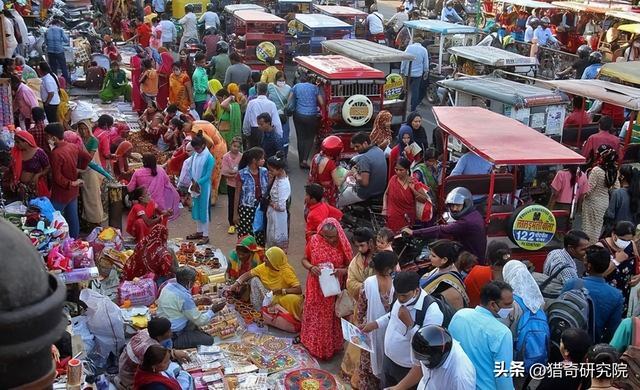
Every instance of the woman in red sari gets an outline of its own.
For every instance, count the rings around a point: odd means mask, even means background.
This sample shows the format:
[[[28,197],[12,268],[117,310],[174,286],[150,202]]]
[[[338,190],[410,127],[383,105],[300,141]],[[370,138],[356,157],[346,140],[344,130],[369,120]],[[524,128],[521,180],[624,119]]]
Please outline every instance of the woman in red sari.
[[[172,54],[168,52],[166,48],[162,47],[158,49],[162,62],[157,70],[159,78],[158,94],[156,100],[157,105],[160,110],[164,110],[168,104],[169,92],[169,79],[172,72],[173,62],[174,62]]]
[[[324,187],[324,198],[328,204],[335,207],[338,197],[338,187],[341,183],[342,179],[338,173],[338,166],[337,161],[343,149],[343,142],[338,136],[327,136],[321,144],[321,151],[313,157],[309,175],[309,183],[317,183]]]
[[[18,192],[22,194],[25,199],[44,196],[48,197],[51,193],[47,183],[47,176],[50,170],[50,164],[48,156],[42,149],[37,146],[34,136],[27,131],[21,130],[16,130],[14,138],[15,140],[15,145],[11,152],[13,163],[12,171],[13,173],[12,183]]]
[[[167,246],[168,234],[168,229],[163,225],[159,224],[154,226],[149,234],[137,243],[133,253],[123,268],[123,276],[124,280],[132,280],[137,277],[141,277],[150,273],[154,274],[158,285],[173,276],[175,269],[174,258]]]
[[[143,361],[135,374],[133,388],[135,390],[145,390],[149,389],[160,390],[181,390],[181,387],[177,380],[168,376],[164,371],[168,369],[170,362],[170,351],[162,346],[156,345],[152,345],[145,352]]]
[[[130,60],[132,87],[131,99],[132,97],[132,105],[133,111],[140,113],[144,111],[147,106],[144,101],[141,94],[140,89],[140,79],[142,72],[142,62],[147,56],[145,50],[140,46],[136,46],[136,55],[132,56]]]
[[[156,203],[150,197],[145,187],[137,187],[129,196],[130,201],[134,203],[128,215],[127,220],[126,232],[134,237],[135,241],[139,242],[147,235],[155,225],[160,224],[166,226],[167,222],[166,216],[170,212],[159,209]]]
[[[410,163],[408,159],[400,157],[393,168],[396,173],[391,178],[384,196],[383,203],[383,212],[387,217],[387,223],[386,227],[397,233],[404,227],[410,227],[416,222],[416,202],[423,202],[427,201],[427,197],[425,193],[417,189],[415,180],[410,173]]]
[[[325,360],[330,358],[343,349],[343,340],[340,319],[336,317],[334,309],[336,296],[324,297],[319,281],[321,268],[332,267],[335,275],[344,287],[348,264],[353,257],[350,244],[342,228],[337,220],[333,218],[327,218],[318,226],[318,234],[312,236],[306,245],[305,256],[302,260],[303,267],[310,271],[306,284],[306,297],[304,305],[301,335],[301,341],[313,357]]]

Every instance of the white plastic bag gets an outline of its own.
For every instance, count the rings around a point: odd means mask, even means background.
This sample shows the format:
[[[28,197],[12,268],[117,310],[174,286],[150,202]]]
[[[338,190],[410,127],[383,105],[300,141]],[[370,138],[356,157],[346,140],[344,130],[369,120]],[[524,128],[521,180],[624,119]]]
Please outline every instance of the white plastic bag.
[[[80,298],[87,306],[87,324],[92,334],[94,335],[96,344],[94,352],[106,359],[111,352],[118,357],[121,349],[125,346],[124,323],[120,308],[105,296],[95,291],[88,289],[83,289],[80,293]]]
[[[95,346],[95,340],[94,336],[89,329],[87,322],[87,317],[83,315],[71,318],[72,327],[74,335],[78,335],[81,337],[84,347],[84,352],[85,356],[92,352]]]
[[[319,277],[319,282],[324,296],[329,297],[338,295],[341,291],[340,284],[336,276],[333,274],[334,270],[333,268],[323,267],[321,265],[321,273]]]

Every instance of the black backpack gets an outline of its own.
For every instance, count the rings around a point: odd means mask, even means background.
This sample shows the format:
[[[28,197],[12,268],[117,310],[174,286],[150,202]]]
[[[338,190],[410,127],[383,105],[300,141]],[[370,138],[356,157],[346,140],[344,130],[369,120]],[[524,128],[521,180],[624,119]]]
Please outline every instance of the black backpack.
[[[441,295],[436,295],[436,296],[428,294],[424,299],[422,307],[416,311],[415,324],[422,327],[426,313],[430,305],[435,302],[438,306],[444,317],[443,320],[442,327],[447,328],[452,318],[456,311],[446,301]]]

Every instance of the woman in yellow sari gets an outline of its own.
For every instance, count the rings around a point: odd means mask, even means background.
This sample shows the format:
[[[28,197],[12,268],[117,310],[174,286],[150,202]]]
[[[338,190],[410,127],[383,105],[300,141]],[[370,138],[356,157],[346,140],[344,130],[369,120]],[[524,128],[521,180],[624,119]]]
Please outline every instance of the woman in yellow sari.
[[[227,92],[235,98],[235,102],[236,102],[240,105],[241,111],[243,114],[245,112],[248,101],[246,97],[242,92],[237,84],[233,83],[230,83],[227,87]]]
[[[224,139],[214,125],[207,121],[199,120],[193,122],[191,130],[192,134],[196,134],[200,131],[202,131],[208,147],[215,160],[214,169],[212,175],[211,204],[217,203],[219,185],[221,180],[222,160],[224,155],[227,151],[227,146]]]
[[[193,103],[192,98],[193,92],[191,80],[187,73],[181,69],[180,62],[175,62],[172,67],[172,72],[169,78],[169,90],[168,103],[177,105],[179,110],[184,113],[188,113]]]
[[[301,320],[303,304],[303,298],[301,285],[293,269],[288,262],[287,256],[281,248],[277,247],[271,247],[266,252],[266,261],[240,276],[232,286],[232,290],[239,290],[243,284],[251,280],[251,301],[255,308],[259,310],[262,307],[263,299],[266,293],[272,292],[273,296],[271,305],[279,305],[292,315],[296,320]]]

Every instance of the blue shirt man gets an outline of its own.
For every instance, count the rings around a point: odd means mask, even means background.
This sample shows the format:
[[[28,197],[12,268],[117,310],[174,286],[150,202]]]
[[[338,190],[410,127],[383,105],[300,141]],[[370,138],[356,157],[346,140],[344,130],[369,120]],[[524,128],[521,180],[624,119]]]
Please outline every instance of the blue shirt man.
[[[507,283],[500,281],[494,281],[481,288],[481,304],[474,309],[468,308],[461,309],[454,314],[448,329],[452,337],[457,340],[472,363],[476,370],[476,389],[481,390],[514,390],[513,379],[507,374],[513,358],[513,340],[511,331],[504,324],[499,321],[498,316],[506,318],[513,309],[513,296],[512,289]],[[496,367],[504,368],[506,374],[500,375]]]
[[[165,10],[165,0],[153,0],[152,3],[153,9],[154,9],[156,13],[163,13]]]
[[[468,151],[460,157],[453,170],[450,175],[452,176],[461,175],[477,175],[486,174],[490,173],[492,168],[492,164],[476,154],[470,151]]]
[[[452,4],[450,5],[447,1],[447,6],[442,9],[441,16],[441,21],[443,21],[453,23],[458,23],[463,21],[461,17],[457,14],[456,10],[453,8]]]
[[[405,52],[414,56],[416,58],[412,61],[403,61],[401,65],[401,73],[404,75],[412,78],[417,77],[422,78],[425,73],[429,71],[429,56],[428,52],[421,42],[416,41],[406,47]]]
[[[47,30],[45,36],[47,47],[47,52],[57,54],[64,53],[64,46],[69,46],[69,39],[61,27],[56,24],[52,24]]]
[[[617,328],[621,321],[623,313],[623,304],[624,300],[622,294],[618,289],[607,284],[604,278],[604,274],[608,269],[611,261],[616,262],[616,260],[612,260],[609,250],[597,245],[593,245],[587,248],[586,257],[586,267],[588,276],[578,279],[573,279],[569,281],[564,285],[563,292],[568,291],[573,289],[584,288],[588,291],[593,302],[594,310],[595,328],[593,331],[595,338],[595,343],[608,342]]]
[[[573,279],[568,281],[563,288],[563,292],[583,287],[587,289],[594,304],[595,314],[595,329],[594,331],[596,343],[603,342],[608,342],[620,323],[623,315],[623,306],[624,300],[620,291],[614,287],[609,285],[601,275],[596,276],[586,276],[581,279]]]
[[[596,63],[589,65],[584,71],[581,78],[582,79],[596,79],[601,68],[603,64],[601,63]]]

